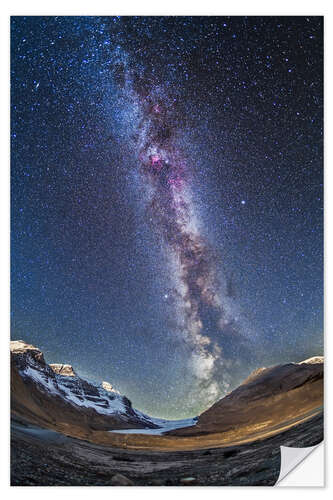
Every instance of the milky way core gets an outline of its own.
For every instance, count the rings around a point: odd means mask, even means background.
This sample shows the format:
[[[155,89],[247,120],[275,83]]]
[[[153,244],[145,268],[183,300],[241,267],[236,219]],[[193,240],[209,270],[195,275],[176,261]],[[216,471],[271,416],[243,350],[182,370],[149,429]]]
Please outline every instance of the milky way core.
[[[223,291],[226,285],[221,281],[222,271],[218,272],[217,264],[222,268],[223,264],[202,232],[200,221],[196,213],[196,201],[191,190],[192,174],[190,160],[179,147],[177,139],[181,132],[177,115],[174,109],[174,100],[163,89],[150,85],[140,88],[140,84],[128,71],[125,81],[126,92],[131,94],[133,106],[139,117],[135,134],[134,149],[141,180],[147,191],[146,210],[152,231],[156,232],[165,245],[165,252],[170,270],[170,280],[167,297],[172,304],[170,321],[171,329],[170,335],[177,337],[185,344],[186,357],[183,361],[192,377],[192,384],[196,391],[200,390],[206,402],[210,402],[229,388],[229,371],[231,360],[225,355],[223,343],[227,343],[231,336],[236,337],[241,345],[243,340],[237,325],[231,302]],[[215,333],[215,339],[211,337],[211,332]]]

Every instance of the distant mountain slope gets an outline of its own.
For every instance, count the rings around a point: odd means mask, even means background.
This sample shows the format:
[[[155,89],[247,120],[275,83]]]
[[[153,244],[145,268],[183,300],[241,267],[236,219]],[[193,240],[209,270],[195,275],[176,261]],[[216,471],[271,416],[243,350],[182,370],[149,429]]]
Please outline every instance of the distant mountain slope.
[[[11,342],[11,408],[12,414],[16,419],[59,430],[72,435],[76,428],[80,430],[79,435],[86,434],[93,430],[108,430],[113,429],[158,427],[149,417],[132,408],[131,402],[112,388],[111,384],[104,382],[99,386],[80,378],[70,365],[58,364],[46,364],[43,353],[37,348],[20,340]]]
[[[169,434],[186,436],[220,432],[243,428],[243,431],[247,427],[253,431],[274,427],[309,414],[323,405],[323,357],[317,356],[301,362],[257,369],[237,388],[200,415],[196,426],[172,431]]]

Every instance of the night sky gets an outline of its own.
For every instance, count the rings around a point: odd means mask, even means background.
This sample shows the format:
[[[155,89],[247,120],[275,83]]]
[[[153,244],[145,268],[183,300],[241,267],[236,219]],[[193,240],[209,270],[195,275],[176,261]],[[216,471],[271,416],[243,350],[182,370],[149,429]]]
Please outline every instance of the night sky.
[[[22,339],[41,348],[48,362],[70,362],[81,375],[97,381],[106,380],[131,399],[134,406],[154,416],[178,418],[196,415],[239,384],[253,369],[323,354],[323,193],[322,150],[323,78],[322,17],[11,17],[11,181],[12,339]]]

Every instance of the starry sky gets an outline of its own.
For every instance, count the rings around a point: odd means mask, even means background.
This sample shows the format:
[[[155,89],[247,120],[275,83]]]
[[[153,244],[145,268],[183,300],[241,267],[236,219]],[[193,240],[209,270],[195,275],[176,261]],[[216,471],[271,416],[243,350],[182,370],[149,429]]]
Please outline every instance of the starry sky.
[[[70,363],[81,375],[96,381],[107,380],[131,399],[133,406],[154,416],[180,418],[196,415],[237,386],[254,368],[304,359],[323,352],[323,137],[323,21],[321,17],[94,17],[11,17],[11,338],[22,339],[41,348],[47,361]]]

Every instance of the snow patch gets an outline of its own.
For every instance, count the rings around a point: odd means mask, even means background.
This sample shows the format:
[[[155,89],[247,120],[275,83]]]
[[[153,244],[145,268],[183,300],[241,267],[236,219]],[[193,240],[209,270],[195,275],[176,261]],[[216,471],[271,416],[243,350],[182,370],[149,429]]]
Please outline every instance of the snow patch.
[[[108,407],[102,407],[98,405],[98,397],[96,398],[96,402],[87,400],[83,394],[80,394],[79,397],[73,393],[70,389],[63,385],[59,386],[65,393],[66,399],[75,404],[86,408],[91,408],[99,413],[109,415],[115,413],[126,413],[126,409],[120,397],[112,400],[106,399],[108,402]],[[103,405],[105,400],[100,400]],[[80,397],[84,399],[82,401]]]
[[[79,394],[74,394],[72,390],[63,383],[61,383],[63,377],[55,375],[55,380],[43,375],[40,371],[29,366],[28,365],[21,373],[43,387],[48,392],[62,397],[70,403],[80,407],[91,408],[101,414],[109,415],[117,413],[126,414],[126,409],[121,396],[115,393],[111,394],[104,390],[101,390],[102,395],[96,396],[95,401],[89,401],[81,389],[78,382],[75,388],[80,390]],[[104,408],[97,403],[99,402],[104,405],[106,401],[108,406]],[[71,376],[71,383],[73,379]]]
[[[34,381],[43,386],[47,389],[47,391],[53,394],[58,394],[59,392],[53,381],[44,377],[42,373],[39,371],[29,366],[23,371],[23,374],[34,380]]]

